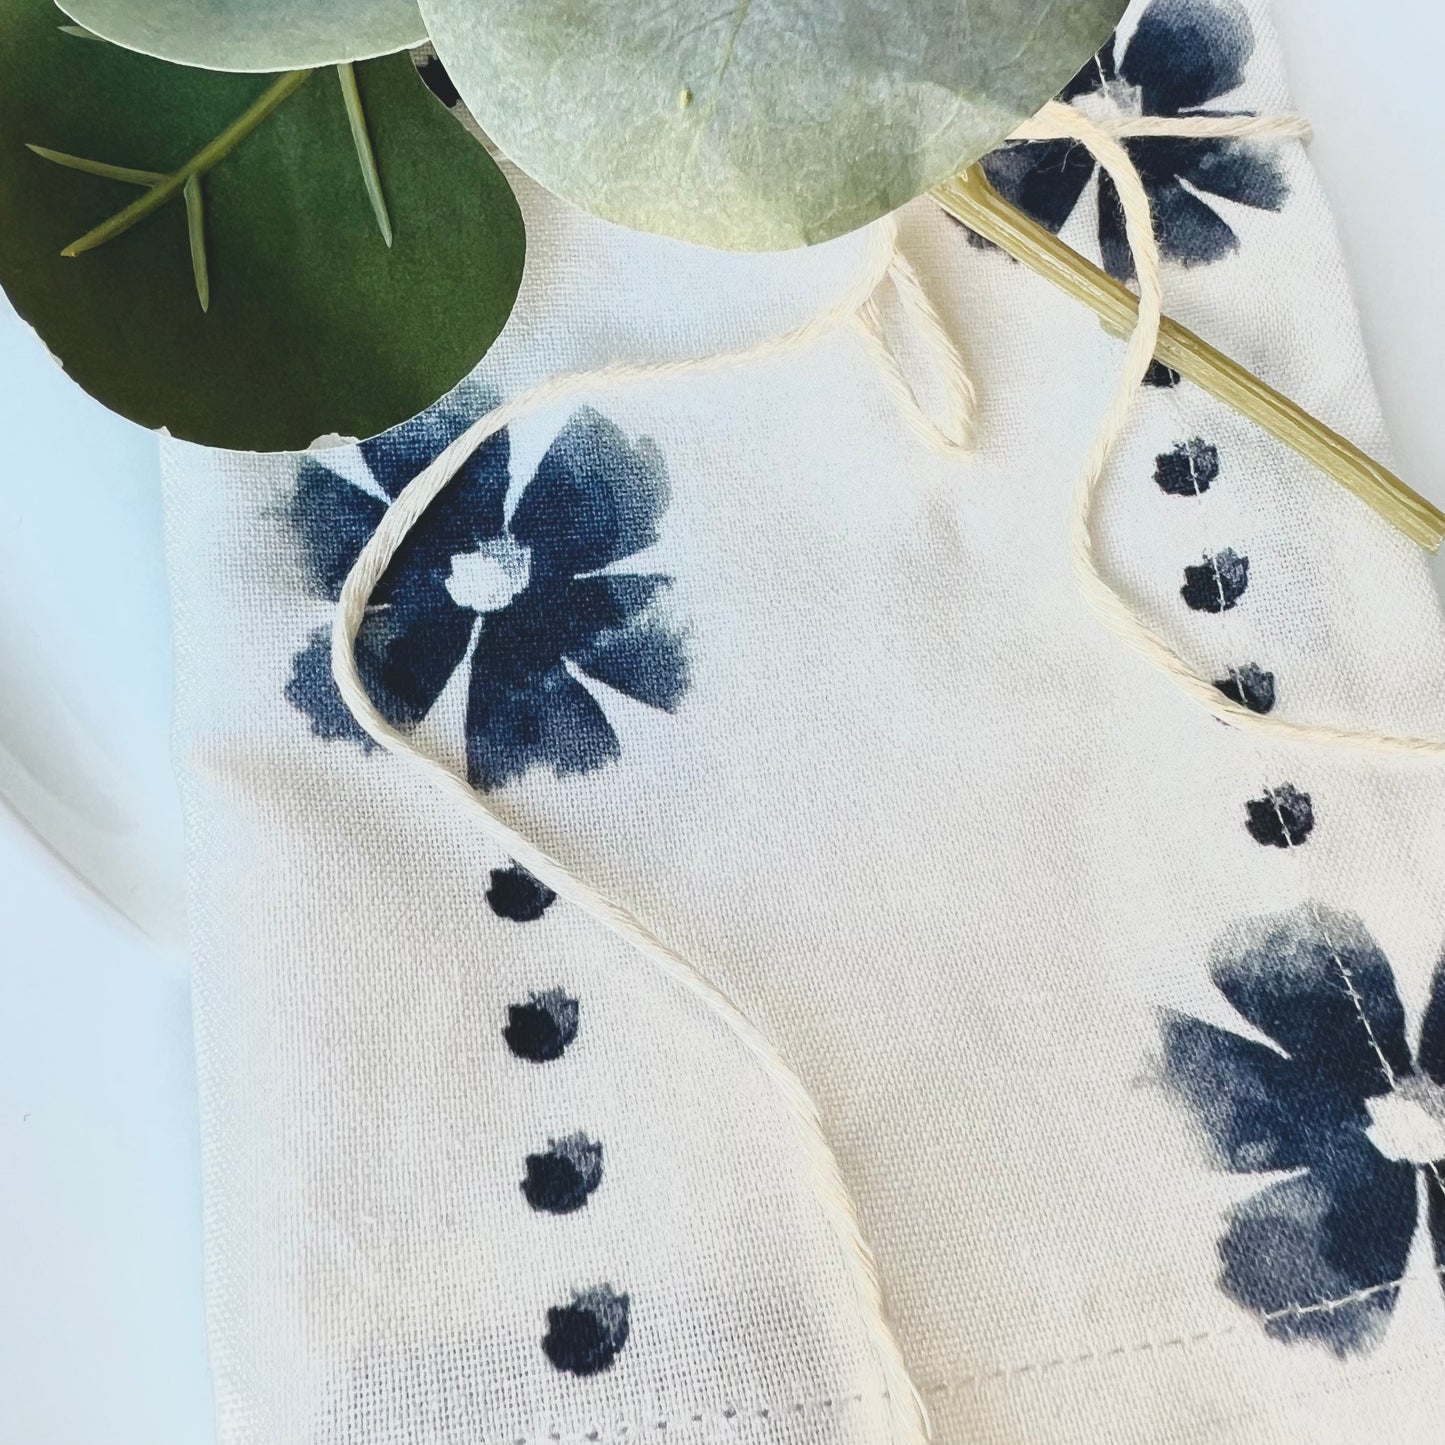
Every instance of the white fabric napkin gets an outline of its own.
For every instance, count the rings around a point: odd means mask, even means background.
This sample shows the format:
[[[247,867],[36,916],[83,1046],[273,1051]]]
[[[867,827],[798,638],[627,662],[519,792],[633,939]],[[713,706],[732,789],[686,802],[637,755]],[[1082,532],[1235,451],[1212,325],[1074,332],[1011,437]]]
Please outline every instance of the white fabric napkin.
[[[985,410],[977,459],[943,463],[903,425],[854,337],[741,372],[578,396],[516,425],[479,453],[406,546],[362,631],[363,672],[387,715],[470,778],[499,812],[683,951],[771,1036],[814,1094],[874,1249],[906,1356],[945,1445],[1344,1442],[1439,1428],[1445,1246],[1445,988],[1432,983],[1445,940],[1440,767],[1269,745],[1211,719],[1100,629],[1075,592],[1065,556],[1066,501],[1123,354],[1075,305],[920,201],[903,214],[902,243],[978,377]],[[470,417],[540,377],[613,360],[699,355],[794,326],[842,292],[863,261],[859,239],[775,257],[711,255],[586,219],[519,179],[531,247],[519,311],[475,378],[426,417],[367,445],[268,458],[166,446],[168,545],[178,627],[177,749],[188,818],[198,1054],[205,1122],[210,1330],[223,1445],[538,1445],[550,1441],[861,1441],[890,1436],[878,1364],[781,1099],[726,1029],[590,920],[551,898],[397,761],[364,744],[329,684],[324,639],[339,581],[395,493]],[[1157,371],[1112,462],[1103,514],[1107,570],[1148,620],[1226,687],[1286,716],[1445,735],[1445,635],[1423,557],[1333,484],[1209,397]],[[1163,227],[1170,312],[1379,456],[1388,456],[1330,221],[1303,151],[1173,141],[1139,153]],[[1286,112],[1274,35],[1255,0],[1150,0],[1073,95],[1085,107]],[[996,159],[994,178],[1088,252],[1122,266],[1093,169],[1065,146]]]

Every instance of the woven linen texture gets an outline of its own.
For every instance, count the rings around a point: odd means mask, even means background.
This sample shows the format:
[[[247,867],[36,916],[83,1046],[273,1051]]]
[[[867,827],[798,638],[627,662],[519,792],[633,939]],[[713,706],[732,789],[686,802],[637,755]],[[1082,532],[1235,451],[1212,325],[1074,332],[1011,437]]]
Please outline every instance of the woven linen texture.
[[[1094,623],[1067,571],[1066,499],[1123,354],[1090,317],[922,201],[902,213],[902,243],[980,381],[983,444],[971,464],[942,463],[900,422],[854,337],[749,371],[581,396],[513,426],[423,527],[361,637],[387,708],[513,822],[676,945],[768,1032],[813,1092],[879,1258],[895,1323],[944,1445],[1284,1445],[1439,1429],[1445,1012],[1432,985],[1445,942],[1445,783],[1437,766],[1262,744],[1206,716]],[[168,541],[178,635],[177,751],[188,820],[198,1062],[203,1093],[210,1326],[222,1445],[490,1445],[638,1439],[876,1441],[888,1434],[878,1368],[780,1098],[724,1029],[593,923],[530,887],[461,815],[329,711],[320,638],[341,572],[400,484],[468,417],[540,378],[613,360],[706,354],[795,326],[842,291],[863,259],[859,237],[772,258],[708,254],[583,218],[519,178],[531,249],[520,307],[482,370],[428,419],[372,446],[266,458],[166,445]],[[1106,568],[1146,619],[1226,687],[1292,717],[1445,733],[1445,635],[1424,558],[1337,487],[1189,384],[1146,386],[1109,474],[1101,522]],[[1164,227],[1169,312],[1379,456],[1389,458],[1328,213],[1299,146],[1249,156],[1200,144],[1140,157]],[[1079,105],[1288,111],[1269,18],[1255,0],[1158,0],[1135,6]],[[994,163],[1070,242],[1114,265],[1107,193],[1070,152]]]

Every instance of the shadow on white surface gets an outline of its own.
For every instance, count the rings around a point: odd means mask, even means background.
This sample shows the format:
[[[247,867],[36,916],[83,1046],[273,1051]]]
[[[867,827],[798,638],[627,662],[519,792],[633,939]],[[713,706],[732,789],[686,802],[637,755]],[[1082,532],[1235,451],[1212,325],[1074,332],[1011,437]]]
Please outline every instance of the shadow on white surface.
[[[1436,0],[1381,0],[1364,7],[1356,0],[1272,0],[1296,106],[1316,127],[1310,155],[1332,205],[1362,323],[1370,363],[1401,476],[1417,491],[1445,508],[1445,433],[1440,424],[1442,378],[1445,374],[1445,276],[1439,261],[1445,241],[1445,151],[1438,111],[1440,56],[1445,49],[1445,8]],[[1445,557],[1434,568],[1437,589],[1445,597]]]
[[[204,1445],[214,1437],[202,1315],[198,1130],[189,1001],[181,948],[180,825],[168,748],[171,683],[169,611],[162,558],[159,473],[155,438],[107,413],[64,377],[31,333],[0,302],[0,426],[6,439],[0,474],[0,1060],[0,1441],[5,1445]]]
[[[146,934],[176,949],[182,940],[180,820],[168,749],[171,684],[170,625],[161,543],[160,489],[156,438],[106,411],[72,384],[7,305],[0,308],[0,430],[7,439],[0,477],[0,797],[58,855]]]
[[[157,966],[152,948],[98,901],[85,897],[5,818],[0,820],[0,914],[4,917],[6,965],[0,990],[0,1437],[8,1445],[205,1445],[213,1436],[202,1314],[198,1131],[188,989],[174,970]]]

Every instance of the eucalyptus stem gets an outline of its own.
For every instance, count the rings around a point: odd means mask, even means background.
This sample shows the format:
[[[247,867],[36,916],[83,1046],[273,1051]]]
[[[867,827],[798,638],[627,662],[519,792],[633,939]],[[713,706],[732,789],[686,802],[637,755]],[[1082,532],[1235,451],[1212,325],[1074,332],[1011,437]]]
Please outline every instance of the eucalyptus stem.
[[[75,257],[118,236],[161,207],[176,194],[181,193],[192,178],[204,175],[265,120],[315,72],[300,69],[282,75],[258,97],[252,105],[179,169],[154,185],[147,193],[63,249],[62,256]]]
[[[38,156],[60,166],[81,172],[140,186],[151,187],[166,180],[167,176],[163,173],[113,165],[61,152],[39,145],[27,143],[26,148]]]
[[[353,66],[349,61],[336,67],[352,137],[367,194],[385,244],[391,248],[393,241],[393,233]]]
[[[203,312],[209,312],[210,286],[205,236],[204,203],[200,176],[193,175],[188,178],[183,189],[187,218],[189,247],[198,299]]]
[[[1445,540],[1445,515],[1376,460],[1187,328],[1166,316],[1162,321],[1155,358],[1243,414],[1356,495],[1403,534],[1432,552]],[[1107,330],[1118,336],[1127,336],[1137,321],[1138,301],[1131,291],[999,195],[976,165],[929,193],[946,212],[1096,312]]]
[[[192,176],[185,184],[183,191],[187,215],[191,257],[197,293],[203,312],[209,309],[210,289],[204,232],[204,206],[199,176]],[[168,179],[167,174],[129,167],[124,167],[76,156],[34,144],[27,144],[27,148],[38,156],[60,166],[100,177],[147,188],[155,187]]]

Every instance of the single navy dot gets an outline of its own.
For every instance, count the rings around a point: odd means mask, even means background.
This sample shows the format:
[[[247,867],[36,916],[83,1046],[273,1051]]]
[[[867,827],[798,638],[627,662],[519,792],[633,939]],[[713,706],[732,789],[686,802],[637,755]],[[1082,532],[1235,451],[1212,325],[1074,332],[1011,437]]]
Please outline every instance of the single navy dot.
[[[603,1146],[579,1131],[560,1140],[550,1140],[547,1152],[528,1155],[526,1159],[526,1174],[520,1186],[528,1204],[536,1211],[554,1214],[568,1214],[582,1208],[601,1182],[603,1167]]]
[[[1228,548],[1212,557],[1207,556],[1202,564],[1186,566],[1184,570],[1185,581],[1180,593],[1187,605],[1193,610],[1216,614],[1232,609],[1245,593],[1249,578],[1249,559]]]
[[[459,92],[440,59],[434,54],[422,60],[417,67],[423,81],[440,102],[449,109],[457,106],[460,101]]]
[[[1159,388],[1172,388],[1178,386],[1182,381],[1181,374],[1155,358],[1151,363],[1143,379],[1143,385]]]
[[[1231,668],[1229,677],[1215,681],[1214,685],[1224,696],[1258,714],[1268,714],[1274,707],[1276,700],[1276,680],[1274,674],[1253,663]]]
[[[490,887],[485,891],[488,904],[497,916],[519,923],[534,921],[540,918],[555,900],[557,895],[518,864],[513,863],[509,867],[490,870]]]
[[[1219,474],[1220,466],[1218,448],[1200,438],[1175,444],[1173,451],[1156,456],[1154,479],[1159,488],[1168,495],[1193,497],[1206,493]]]
[[[510,1051],[519,1058],[540,1063],[558,1060],[575,1038],[579,1027],[580,1007],[578,1001],[558,988],[530,995],[529,1003],[509,1005],[508,1022],[502,1032]]]
[[[580,1376],[594,1375],[609,1368],[628,1339],[630,1324],[630,1302],[627,1294],[618,1294],[606,1283],[575,1294],[570,1305],[549,1308],[547,1312],[547,1330],[542,1342],[544,1353],[555,1368]]]
[[[1267,790],[1262,798],[1251,800],[1246,804],[1246,826],[1250,835],[1261,845],[1284,849],[1301,845],[1308,839],[1315,825],[1311,796],[1286,783],[1276,788]]]

